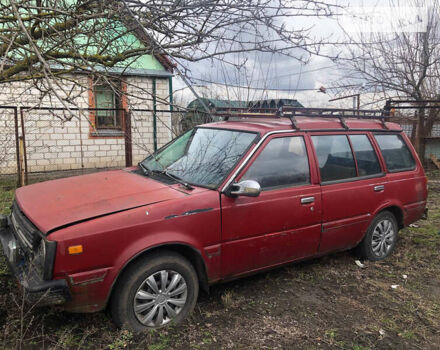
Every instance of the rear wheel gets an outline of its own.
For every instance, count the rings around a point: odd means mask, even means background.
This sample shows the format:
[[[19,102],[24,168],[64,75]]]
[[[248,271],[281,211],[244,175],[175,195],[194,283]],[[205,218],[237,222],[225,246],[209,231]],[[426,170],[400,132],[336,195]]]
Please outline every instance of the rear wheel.
[[[383,260],[392,253],[396,243],[398,234],[398,229],[397,222],[393,214],[388,211],[383,211],[377,215],[371,223],[364,238],[359,245],[357,250],[360,256],[365,259],[375,261]]]
[[[199,286],[196,272],[188,260],[176,253],[168,251],[147,256],[137,261],[124,272],[115,289],[111,303],[111,311],[114,322],[120,327],[124,327],[137,332],[152,328],[161,328],[173,322],[178,323],[185,319],[193,309],[197,299]]]

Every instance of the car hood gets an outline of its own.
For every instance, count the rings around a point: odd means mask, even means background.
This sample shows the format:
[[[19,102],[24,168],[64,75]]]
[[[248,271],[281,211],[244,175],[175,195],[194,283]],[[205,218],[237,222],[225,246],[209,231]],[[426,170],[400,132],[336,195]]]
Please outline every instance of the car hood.
[[[182,197],[188,195],[167,185],[138,174],[123,170],[115,170],[55,180],[34,184],[16,189],[16,200],[23,213],[44,233],[69,224],[132,208]]]

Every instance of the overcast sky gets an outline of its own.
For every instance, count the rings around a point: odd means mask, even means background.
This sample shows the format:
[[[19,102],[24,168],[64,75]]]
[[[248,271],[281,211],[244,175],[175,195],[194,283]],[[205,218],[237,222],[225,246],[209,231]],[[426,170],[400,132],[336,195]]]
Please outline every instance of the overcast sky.
[[[292,58],[275,54],[247,53],[229,56],[227,60],[244,65],[239,71],[230,65],[217,62],[201,62],[188,65],[191,70],[190,74],[196,90],[200,95],[235,100],[252,100],[264,98],[293,98],[298,100],[307,107],[343,106],[352,107],[352,100],[329,103],[329,99],[335,96],[336,91],[331,87],[347,78],[347,73],[338,65],[328,58],[320,56],[312,56],[305,65]],[[318,39],[335,42],[344,40],[344,33],[341,27],[341,14],[347,14],[346,10],[340,10],[339,16],[332,18],[321,18],[317,17],[297,18],[287,24],[296,28],[312,28],[312,35]],[[354,11],[358,7],[377,7],[390,6],[386,0],[335,0],[330,2]],[[176,102],[184,106],[195,97],[180,79],[175,77]],[[343,50],[343,46],[328,45],[320,52],[331,56]],[[410,5],[413,0],[389,0],[393,5],[404,7]],[[371,102],[376,96],[365,92],[362,103]],[[317,91],[322,86],[327,88],[327,95]],[[423,5],[427,5],[431,0],[423,1]],[[235,86],[244,86],[250,88],[240,88]]]

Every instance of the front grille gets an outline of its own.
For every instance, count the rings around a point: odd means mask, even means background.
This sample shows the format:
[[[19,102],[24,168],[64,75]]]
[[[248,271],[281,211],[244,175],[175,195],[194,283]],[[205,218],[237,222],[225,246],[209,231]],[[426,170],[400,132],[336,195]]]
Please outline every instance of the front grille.
[[[11,220],[14,227],[14,230],[18,238],[26,247],[31,249],[35,249],[40,241],[41,241],[41,237],[38,230],[19,208],[18,204],[14,201],[13,205],[12,210]]]

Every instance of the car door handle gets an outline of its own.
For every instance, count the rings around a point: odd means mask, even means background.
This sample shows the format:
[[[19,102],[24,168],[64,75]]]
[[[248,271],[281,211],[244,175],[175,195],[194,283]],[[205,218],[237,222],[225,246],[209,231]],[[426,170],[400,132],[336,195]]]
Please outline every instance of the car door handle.
[[[374,186],[374,190],[375,192],[379,192],[384,190],[384,185],[376,185],[378,186]]]
[[[304,197],[302,198],[301,199],[301,204],[305,204],[312,203],[315,201],[315,197]]]

